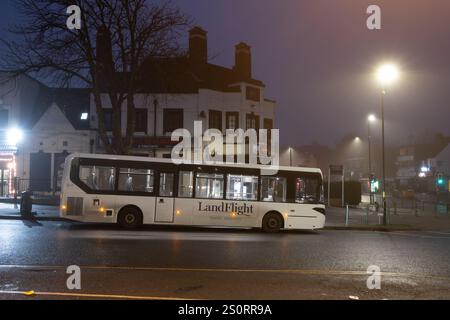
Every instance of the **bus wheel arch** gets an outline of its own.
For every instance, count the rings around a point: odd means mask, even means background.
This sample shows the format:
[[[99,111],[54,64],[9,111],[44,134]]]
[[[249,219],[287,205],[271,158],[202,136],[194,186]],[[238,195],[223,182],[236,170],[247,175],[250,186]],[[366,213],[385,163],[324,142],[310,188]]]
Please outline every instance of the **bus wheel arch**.
[[[117,218],[117,223],[122,227],[128,229],[135,229],[140,227],[143,223],[143,215],[142,210],[138,207],[134,205],[127,205],[123,207],[122,207],[119,212]]]
[[[285,222],[283,217],[281,213],[277,211],[268,211],[264,216],[262,220],[262,230],[265,232],[270,233],[274,233],[278,232],[285,227]]]

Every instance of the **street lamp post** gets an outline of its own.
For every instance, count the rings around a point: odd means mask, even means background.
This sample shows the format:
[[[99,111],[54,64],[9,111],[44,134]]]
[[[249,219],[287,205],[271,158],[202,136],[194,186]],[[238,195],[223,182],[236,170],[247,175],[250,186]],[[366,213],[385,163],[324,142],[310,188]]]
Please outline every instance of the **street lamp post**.
[[[381,106],[382,128],[382,180],[383,214],[383,225],[387,225],[387,211],[386,188],[386,182],[385,143],[385,104],[386,86],[392,84],[397,80],[399,72],[396,66],[392,64],[385,64],[380,66],[377,72],[377,77],[379,82],[382,86],[381,97]]]
[[[293,163],[292,158],[292,147],[289,147],[289,156],[290,162],[290,166],[291,168]]]
[[[371,206],[374,203],[373,198],[372,187],[371,183],[372,169],[372,165],[371,146],[372,139],[371,134],[371,122],[374,122],[376,119],[374,115],[369,115],[368,120],[368,157],[369,171],[368,176],[369,174],[369,202]]]

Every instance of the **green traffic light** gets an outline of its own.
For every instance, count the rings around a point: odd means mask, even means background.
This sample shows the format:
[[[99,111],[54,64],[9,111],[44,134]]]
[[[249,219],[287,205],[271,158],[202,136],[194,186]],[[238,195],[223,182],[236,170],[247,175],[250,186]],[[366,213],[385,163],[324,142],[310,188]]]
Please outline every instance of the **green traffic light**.
[[[443,185],[444,184],[444,180],[442,179],[438,179],[437,183],[440,185]]]

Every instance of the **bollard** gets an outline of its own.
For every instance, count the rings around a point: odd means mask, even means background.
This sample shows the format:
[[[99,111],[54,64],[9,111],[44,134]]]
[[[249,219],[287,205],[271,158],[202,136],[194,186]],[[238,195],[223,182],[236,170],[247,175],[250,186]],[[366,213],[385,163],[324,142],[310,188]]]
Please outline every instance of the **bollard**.
[[[415,199],[414,204],[414,213],[417,218],[419,216],[418,213],[417,201]]]
[[[346,212],[345,221],[345,225],[348,226],[349,222],[349,206],[347,203],[346,208]]]
[[[369,222],[369,216],[370,208],[370,204],[368,204],[366,208],[366,223],[368,226]]]
[[[21,193],[21,200],[20,211],[21,215],[26,216],[31,216],[32,212],[32,205],[31,192],[26,191]]]

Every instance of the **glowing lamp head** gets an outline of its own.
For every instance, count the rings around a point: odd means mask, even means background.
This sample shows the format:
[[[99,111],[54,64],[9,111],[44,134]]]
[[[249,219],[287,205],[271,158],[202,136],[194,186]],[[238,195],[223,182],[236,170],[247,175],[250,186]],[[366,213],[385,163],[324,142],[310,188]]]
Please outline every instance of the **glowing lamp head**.
[[[380,84],[384,86],[387,85],[394,84],[392,83],[396,82],[399,77],[399,71],[397,67],[393,64],[384,64],[379,67],[376,74],[377,79]]]
[[[23,134],[21,130],[16,128],[12,128],[14,129],[9,129],[7,132],[7,140],[9,145],[16,146],[22,140],[23,136]]]
[[[371,122],[375,122],[376,120],[376,116],[372,114],[368,116],[368,121]]]

